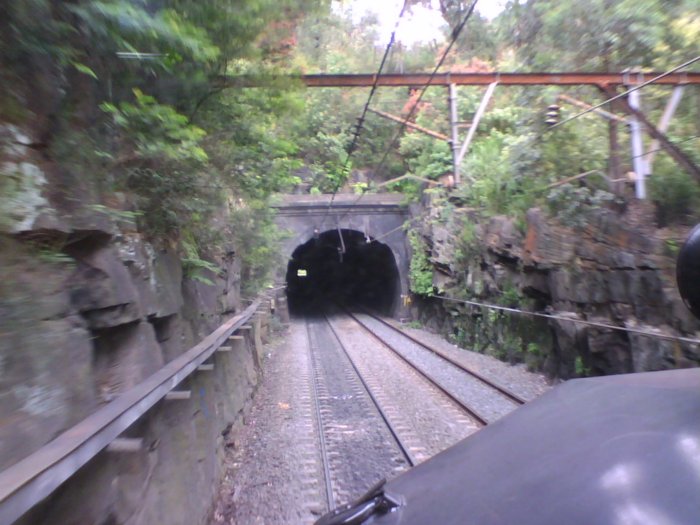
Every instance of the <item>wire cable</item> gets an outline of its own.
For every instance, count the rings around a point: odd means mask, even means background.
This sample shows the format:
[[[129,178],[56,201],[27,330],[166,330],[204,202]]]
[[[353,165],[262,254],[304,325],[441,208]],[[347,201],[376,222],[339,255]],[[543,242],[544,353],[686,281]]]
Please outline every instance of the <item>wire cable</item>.
[[[450,41],[422,90],[418,98],[413,105],[409,113],[402,122],[399,128],[393,137],[391,142],[385,151],[380,162],[375,169],[371,178],[376,177],[381,171],[385,164],[389,154],[393,149],[406,126],[417,110],[421,101],[427,90],[431,85],[436,75],[458,38],[473,13],[478,0],[474,0],[470,6],[461,22],[453,29]],[[358,198],[354,202],[350,204],[350,207],[355,206],[364,196],[368,192],[369,188],[365,187]],[[349,208],[345,214],[340,217],[339,222],[349,213]]]
[[[700,61],[700,55],[689,60],[684,63],[669,70],[640,84],[634,86],[625,91],[607,99],[600,103],[590,107],[549,127],[543,134],[548,132],[571,121],[591,112],[607,104],[624,97],[633,92],[641,89],[656,82],[661,79],[674,73],[681,69],[689,66],[696,62]]]
[[[356,125],[352,141],[347,151],[347,155],[342,169],[342,173],[346,172],[353,154],[356,149],[368,110],[372,100],[378,87],[379,78],[384,68],[390,52],[395,40],[395,36],[401,21],[408,7],[408,0],[404,0],[403,6],[398,16],[378,69],[377,73],[374,76],[374,81],[367,100]],[[331,209],[337,193],[344,182],[338,181],[332,193],[331,199],[324,215],[319,229],[322,228]]]
[[[665,148],[659,146],[659,148],[647,151],[641,154],[630,157],[630,161],[637,158],[644,157],[652,153],[661,152],[665,151]],[[673,141],[669,140],[670,143],[677,146],[677,145],[685,143],[690,141],[696,139],[700,138],[700,135],[696,135],[677,141]]]
[[[692,344],[700,344],[700,339],[696,339],[680,336],[651,332],[646,331],[634,328],[624,327],[580,319],[566,317],[538,312],[532,312],[509,307],[454,298],[430,294],[429,297],[449,302],[453,302],[492,309],[505,312],[560,321],[566,321],[593,327],[627,332],[646,337],[650,337]]]

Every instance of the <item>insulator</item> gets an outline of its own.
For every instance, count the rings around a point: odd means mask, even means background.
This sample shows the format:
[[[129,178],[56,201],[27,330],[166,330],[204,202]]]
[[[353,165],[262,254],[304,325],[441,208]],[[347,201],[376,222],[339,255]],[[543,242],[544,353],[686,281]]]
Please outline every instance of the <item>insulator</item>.
[[[550,126],[552,126],[558,123],[560,115],[560,108],[557,104],[549,105],[547,109],[545,123]]]

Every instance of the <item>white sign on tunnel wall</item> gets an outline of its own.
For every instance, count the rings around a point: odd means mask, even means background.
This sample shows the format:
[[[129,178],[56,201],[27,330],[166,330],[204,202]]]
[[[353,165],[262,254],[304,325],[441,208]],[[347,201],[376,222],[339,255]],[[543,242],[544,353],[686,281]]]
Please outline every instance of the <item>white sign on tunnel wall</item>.
[[[297,277],[306,277],[307,275],[307,270],[305,269],[298,269],[297,272]]]

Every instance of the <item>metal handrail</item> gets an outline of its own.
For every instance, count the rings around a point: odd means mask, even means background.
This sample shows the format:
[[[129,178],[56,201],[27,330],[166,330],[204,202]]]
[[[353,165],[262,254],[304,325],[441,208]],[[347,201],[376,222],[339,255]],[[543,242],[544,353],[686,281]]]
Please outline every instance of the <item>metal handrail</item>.
[[[31,454],[0,473],[0,524],[13,523],[30,509],[49,495],[106,447],[202,364],[207,359],[238,329],[254,315],[262,300],[257,299],[240,314],[230,319],[192,348],[144,380]]]

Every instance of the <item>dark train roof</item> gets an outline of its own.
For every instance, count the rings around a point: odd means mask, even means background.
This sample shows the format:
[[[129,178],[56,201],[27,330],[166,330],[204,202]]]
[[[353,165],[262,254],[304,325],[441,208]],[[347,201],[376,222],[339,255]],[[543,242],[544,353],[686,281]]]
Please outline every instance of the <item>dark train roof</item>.
[[[700,368],[574,380],[567,382],[385,485],[382,492],[400,505],[385,514],[375,513],[364,523],[389,524],[440,524],[517,525],[572,524],[659,525],[700,524]]]

